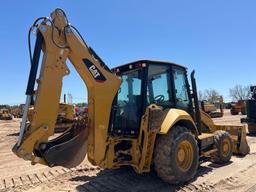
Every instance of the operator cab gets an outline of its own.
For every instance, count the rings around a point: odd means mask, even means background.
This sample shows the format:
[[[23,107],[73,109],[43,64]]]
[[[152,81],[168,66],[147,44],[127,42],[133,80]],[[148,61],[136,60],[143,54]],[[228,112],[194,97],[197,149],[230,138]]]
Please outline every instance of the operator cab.
[[[110,134],[120,136],[137,137],[139,133],[140,123],[141,118],[145,111],[147,106],[151,104],[156,104],[163,107],[163,109],[175,108],[182,109],[188,112],[192,115],[193,111],[191,101],[189,86],[187,78],[187,71],[185,67],[178,65],[174,63],[148,60],[142,60],[126,64],[113,69],[112,71],[121,77],[122,82],[119,90],[113,103],[110,127]]]

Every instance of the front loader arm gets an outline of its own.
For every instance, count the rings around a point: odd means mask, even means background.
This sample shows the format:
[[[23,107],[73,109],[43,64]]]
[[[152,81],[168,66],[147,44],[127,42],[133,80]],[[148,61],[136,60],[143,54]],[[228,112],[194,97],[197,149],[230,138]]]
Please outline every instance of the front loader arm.
[[[38,85],[35,94],[34,110],[31,122],[27,123],[27,111],[25,107],[19,139],[13,150],[18,156],[34,163],[48,164],[49,166],[60,165],[67,167],[72,167],[80,163],[83,159],[87,151],[86,147],[88,143],[88,157],[91,162],[95,164],[99,164],[104,163],[108,126],[109,126],[111,108],[113,100],[121,83],[119,78],[115,75],[111,73],[94,52],[85,43],[76,31],[68,22],[65,13],[60,9],[56,9],[51,15],[52,20],[45,18],[43,22],[37,26],[37,33],[43,37],[42,49],[43,53],[40,75],[37,81]],[[83,121],[77,123],[68,131],[53,140],[49,140],[49,137],[53,135],[56,121],[61,93],[63,77],[69,74],[69,70],[66,65],[66,59],[69,59],[86,85],[88,92],[88,123],[86,126]],[[28,107],[30,103],[30,99],[34,96],[31,92],[27,94],[27,99],[26,106]],[[29,78],[28,88],[34,87],[33,78]],[[30,73],[36,74],[32,66]],[[37,59],[34,54],[33,61]],[[95,143],[97,138],[97,144]]]

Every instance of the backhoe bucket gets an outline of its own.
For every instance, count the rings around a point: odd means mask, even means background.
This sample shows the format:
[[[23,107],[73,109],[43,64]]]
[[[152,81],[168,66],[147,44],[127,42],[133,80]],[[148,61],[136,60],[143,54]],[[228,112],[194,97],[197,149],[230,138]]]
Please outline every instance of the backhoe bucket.
[[[87,151],[87,146],[88,130],[83,122],[75,122],[72,127],[72,128],[63,133],[62,135],[46,143],[41,143],[40,146],[40,153],[49,166],[62,166],[67,168],[71,168],[79,165],[84,159],[86,155]]]
[[[63,133],[59,136],[46,142],[41,142],[37,148],[33,149],[33,154],[35,155],[24,154],[23,150],[17,142],[12,150],[16,155],[25,159],[26,160],[31,160],[32,164],[37,163],[46,164],[51,167],[56,166],[62,166],[67,168],[71,168],[79,165],[85,158],[87,151],[87,145],[88,131],[87,124],[85,120],[75,120],[72,125],[72,127]],[[38,156],[41,160],[39,162],[37,159]]]

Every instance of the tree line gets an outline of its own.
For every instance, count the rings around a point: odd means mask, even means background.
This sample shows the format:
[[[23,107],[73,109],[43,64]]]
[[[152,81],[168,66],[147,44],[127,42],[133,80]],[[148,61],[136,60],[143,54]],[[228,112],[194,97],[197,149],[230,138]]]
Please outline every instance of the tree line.
[[[229,96],[232,100],[232,101],[236,102],[239,100],[246,100],[250,98],[250,86],[247,86],[237,85],[230,89],[229,90]],[[198,98],[200,101],[204,101],[205,100],[211,102],[213,102],[217,100],[215,99],[221,96],[219,92],[215,89],[207,89],[203,91],[202,90],[198,92]],[[9,109],[18,108],[23,109],[24,105],[22,104],[20,105],[16,105],[12,106],[8,105],[0,105],[0,109],[5,108]],[[83,107],[87,105],[86,103],[76,103],[76,106],[81,107]]]
[[[250,86],[235,85],[233,88],[229,89],[229,97],[233,100],[231,101],[237,102],[239,100],[246,100],[250,98],[250,94],[251,94],[250,90]],[[219,92],[215,89],[206,89],[206,90],[198,92],[198,97],[200,101],[207,100],[205,101],[213,102],[215,99],[216,98],[220,96]]]

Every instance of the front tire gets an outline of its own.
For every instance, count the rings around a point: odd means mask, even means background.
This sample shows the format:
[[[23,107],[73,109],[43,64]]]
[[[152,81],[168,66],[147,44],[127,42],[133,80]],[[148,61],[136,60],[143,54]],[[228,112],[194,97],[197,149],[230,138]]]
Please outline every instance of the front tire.
[[[155,170],[160,178],[167,182],[171,184],[180,184],[190,180],[194,177],[197,171],[198,166],[199,162],[199,155],[197,142],[194,136],[186,127],[182,126],[175,126],[165,135],[161,135],[157,138],[154,154],[154,160]]]
[[[217,149],[217,153],[212,157],[213,162],[216,163],[220,164],[229,162],[232,156],[233,152],[233,142],[231,137],[229,133],[225,131],[221,130],[219,130],[214,132],[214,144]]]

